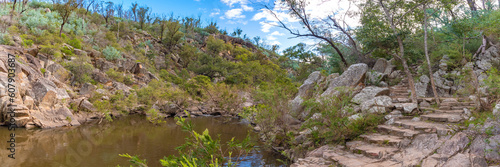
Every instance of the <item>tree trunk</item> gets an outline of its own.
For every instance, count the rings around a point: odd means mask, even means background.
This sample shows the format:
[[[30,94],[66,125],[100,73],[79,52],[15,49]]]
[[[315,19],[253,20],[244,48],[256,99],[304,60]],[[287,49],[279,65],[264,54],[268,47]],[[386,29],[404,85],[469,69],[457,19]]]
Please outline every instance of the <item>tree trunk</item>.
[[[434,81],[434,79],[431,64],[430,59],[428,53],[428,45],[427,40],[428,36],[427,29],[427,16],[425,10],[426,10],[426,6],[424,3],[424,44],[425,54],[427,62],[429,72],[429,76],[435,100],[438,106],[440,105],[440,102],[439,97],[437,93]]]
[[[398,35],[397,34],[397,39],[399,46],[400,53],[399,54],[400,57],[399,57],[402,62],[404,69],[405,72],[407,76],[409,86],[411,90],[411,97],[412,103],[418,103],[416,93],[414,82],[412,75],[406,61],[404,57],[404,49],[403,42],[400,36]]]
[[[475,5],[475,0],[467,0],[467,2],[470,8],[470,10],[474,12],[478,10],[477,9]]]
[[[62,33],[63,27],[65,23],[65,21],[63,21],[63,23],[61,25],[60,30],[60,34],[59,32],[60,37],[62,37]]]
[[[393,30],[394,35],[396,35],[398,44],[399,46],[399,57],[398,57],[402,62],[404,69],[405,73],[406,73],[411,91],[411,95],[412,103],[418,103],[416,94],[414,82],[413,78],[406,61],[404,57],[404,49],[403,42],[400,35],[397,33],[397,29],[396,26],[393,21],[393,18],[390,13],[388,9],[383,5],[382,0],[379,0],[379,3],[382,8],[384,11],[387,22],[389,22],[392,30]]]

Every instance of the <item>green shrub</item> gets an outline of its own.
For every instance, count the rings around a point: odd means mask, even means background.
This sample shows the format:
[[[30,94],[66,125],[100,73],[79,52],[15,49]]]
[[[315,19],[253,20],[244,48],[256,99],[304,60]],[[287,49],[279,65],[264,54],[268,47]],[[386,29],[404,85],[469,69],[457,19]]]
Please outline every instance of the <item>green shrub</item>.
[[[107,73],[108,77],[116,81],[121,82],[123,83],[124,81],[124,73],[123,73],[116,71],[112,68],[110,69],[107,71],[106,70],[106,75]]]
[[[82,49],[82,46],[81,41],[76,38],[73,39],[68,41],[68,44],[73,47],[77,49]]]
[[[90,77],[94,68],[90,63],[90,61],[89,57],[83,56],[78,56],[76,59],[67,63],[63,63],[62,65],[67,69],[73,73],[74,77],[72,82],[74,82],[82,84],[87,82],[94,83],[96,82]]]
[[[207,50],[208,52],[213,54],[217,54],[224,50],[225,44],[225,42],[224,41],[220,39],[216,39],[212,36],[209,36],[206,42],[207,44]]]
[[[488,86],[488,88],[489,94],[493,96],[495,100],[500,98],[500,71],[498,70],[494,67],[492,67],[488,72],[489,76],[488,77],[485,81],[486,86]]]
[[[14,45],[14,43],[11,36],[7,33],[1,33],[0,31],[0,44],[5,45]]]
[[[106,59],[108,60],[112,60],[123,59],[121,55],[120,51],[119,51],[113,47],[107,46],[102,52]]]

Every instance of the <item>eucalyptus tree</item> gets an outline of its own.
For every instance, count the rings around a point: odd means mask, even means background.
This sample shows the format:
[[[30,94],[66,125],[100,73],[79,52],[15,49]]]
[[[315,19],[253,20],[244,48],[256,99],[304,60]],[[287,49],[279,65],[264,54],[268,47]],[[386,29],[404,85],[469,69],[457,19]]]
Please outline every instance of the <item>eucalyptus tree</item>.
[[[70,15],[81,5],[75,0],[53,0],[54,4],[54,9],[59,13],[62,20],[62,22],[60,28],[59,35],[62,36],[62,32],[64,25],[68,22]]]
[[[318,39],[329,44],[333,48],[340,58],[345,67],[349,66],[346,56],[341,50],[339,45],[351,45],[351,49],[353,49],[359,58],[358,60],[362,60],[368,53],[361,53],[358,45],[352,34],[351,30],[352,30],[345,20],[345,17],[341,17],[339,18],[337,13],[333,12],[324,18],[312,18],[311,15],[310,10],[307,10],[309,4],[307,0],[280,0],[276,2],[285,4],[286,10],[290,16],[298,20],[305,30],[305,31],[289,26],[280,19],[279,14],[272,10],[270,6],[265,6],[266,8],[277,21],[277,26],[289,31],[290,34],[296,37],[300,37],[313,38]],[[336,32],[341,32],[349,38],[348,43],[337,40],[339,38],[334,37]]]

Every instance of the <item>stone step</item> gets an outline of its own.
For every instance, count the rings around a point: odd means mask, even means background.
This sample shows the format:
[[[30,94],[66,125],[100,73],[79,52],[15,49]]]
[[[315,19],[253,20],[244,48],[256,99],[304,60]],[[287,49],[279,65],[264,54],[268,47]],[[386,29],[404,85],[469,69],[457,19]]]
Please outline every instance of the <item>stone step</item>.
[[[347,148],[353,152],[353,153],[362,154],[369,158],[380,159],[394,154],[398,149],[394,147],[384,147],[371,144],[367,143],[363,141],[354,141],[350,142],[346,143]]]
[[[377,127],[379,131],[389,134],[398,136],[412,139],[415,135],[419,134],[420,132],[408,129],[400,128],[395,126],[385,125],[380,125]]]
[[[434,113],[449,113],[460,114],[464,113],[464,110],[463,109],[457,110],[448,110],[438,109],[432,108],[422,107],[419,109],[426,111],[430,111]]]
[[[394,125],[402,127],[408,129],[413,130],[417,130],[421,132],[428,133],[436,133],[441,136],[443,135],[447,135],[448,133],[453,131],[451,128],[444,124],[437,123],[433,122],[415,121],[407,120],[399,120],[394,122]]]
[[[444,106],[455,106],[459,105],[468,106],[473,106],[476,104],[473,102],[443,102],[439,105]]]
[[[462,109],[467,108],[469,109],[473,107],[467,106],[440,106],[439,109],[442,110],[464,110]]]
[[[440,99],[442,103],[448,103],[445,101],[455,100],[453,101],[462,102],[468,102],[469,100],[469,98],[465,97],[456,98],[450,97],[442,97],[438,98]],[[426,98],[421,98],[428,101],[435,101],[435,98],[433,97],[424,97]]]
[[[327,151],[329,152],[324,152],[322,157],[328,160],[330,160],[334,161],[335,165],[332,166],[353,167],[399,167],[402,165],[398,163],[388,160],[384,160],[382,161],[378,159],[369,158],[360,154],[355,154],[344,150],[338,149],[337,150]]]
[[[381,145],[387,145],[397,147],[399,147],[401,142],[404,139],[398,136],[386,135],[375,133],[372,134],[367,134],[359,136],[364,139],[366,142]]]
[[[421,115],[422,120],[429,120],[437,122],[444,122],[457,123],[462,121],[464,119],[459,114],[447,113],[433,113],[429,114]]]

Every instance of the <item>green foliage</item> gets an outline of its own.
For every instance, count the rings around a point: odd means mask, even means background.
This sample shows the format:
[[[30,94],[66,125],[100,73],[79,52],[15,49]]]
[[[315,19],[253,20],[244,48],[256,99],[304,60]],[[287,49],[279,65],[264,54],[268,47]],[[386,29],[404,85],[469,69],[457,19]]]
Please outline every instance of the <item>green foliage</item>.
[[[178,44],[183,36],[184,36],[184,33],[180,31],[181,26],[177,20],[170,19],[166,26],[167,30],[165,37],[165,38],[163,41],[164,44],[169,48],[170,48]]]
[[[500,98],[500,71],[498,70],[494,67],[492,67],[488,72],[489,76],[488,77],[485,81],[486,86],[488,86],[488,90],[489,94],[493,96],[495,100]]]
[[[216,55],[225,49],[225,43],[224,41],[220,39],[216,39],[212,36],[209,36],[206,42],[207,47],[207,51],[212,54]]]
[[[128,158],[130,163],[133,164],[134,167],[147,167],[147,163],[146,159],[142,160],[137,157],[138,156],[132,156],[127,153],[123,154],[119,154],[120,157]]]
[[[190,45],[186,43],[184,43],[184,44],[181,48],[179,55],[181,57],[183,65],[183,67],[187,67],[192,61],[193,59],[197,57],[199,53],[197,48],[194,46]]]
[[[158,111],[159,113],[159,111],[153,108],[152,108],[146,112],[147,118],[148,121],[154,124],[159,124],[166,123],[166,121],[162,119],[163,118],[159,115]]]
[[[180,90],[180,89],[175,87],[171,87],[164,82],[155,80],[152,80],[147,86],[137,90],[136,92],[137,94],[137,101],[142,104],[144,104],[150,107],[156,102],[159,101],[168,101],[174,104],[179,107],[184,107],[188,104],[186,102],[189,95],[184,91]]]
[[[121,52],[114,48],[115,47],[107,46],[102,52],[106,59],[107,60],[112,60],[123,59],[121,55]]]
[[[0,44],[5,45],[14,45],[14,43],[11,36],[7,33],[1,33],[0,31]]]
[[[82,49],[82,45],[80,40],[76,38],[73,39],[68,41],[68,44],[77,49]]]
[[[74,76],[74,78],[72,82],[74,82],[82,84],[88,82],[94,82],[91,77],[91,72],[93,71],[94,67],[90,64],[90,60],[89,57],[83,56],[78,56],[76,59],[67,63],[62,64],[65,68],[69,70]]]
[[[190,136],[186,138],[186,143],[181,146],[176,148],[179,152],[180,156],[176,157],[172,156],[167,157],[161,160],[160,161],[163,166],[178,166],[190,164],[192,165],[197,164],[194,166],[218,166],[227,163],[226,166],[237,166],[238,160],[234,163],[231,158],[226,158],[226,156],[232,157],[234,152],[237,158],[247,154],[252,150],[253,146],[250,142],[249,136],[244,140],[240,142],[234,140],[234,138],[226,143],[227,149],[223,149],[220,139],[212,139],[207,129],[201,134],[194,131],[192,124],[184,118],[180,117],[176,117],[177,123],[182,129],[190,134]]]

